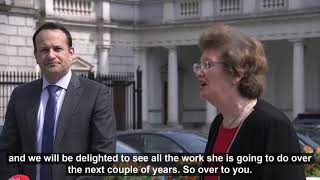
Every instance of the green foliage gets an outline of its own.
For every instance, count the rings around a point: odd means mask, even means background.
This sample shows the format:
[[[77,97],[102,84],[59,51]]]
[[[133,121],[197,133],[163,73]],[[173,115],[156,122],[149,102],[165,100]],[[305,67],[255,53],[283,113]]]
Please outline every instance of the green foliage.
[[[314,163],[310,164],[305,164],[305,175],[308,177],[320,177],[320,153],[314,153]]]

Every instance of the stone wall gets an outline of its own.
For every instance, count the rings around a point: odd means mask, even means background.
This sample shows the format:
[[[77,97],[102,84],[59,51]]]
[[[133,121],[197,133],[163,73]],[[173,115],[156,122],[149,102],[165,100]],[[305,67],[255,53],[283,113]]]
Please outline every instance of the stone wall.
[[[11,71],[13,70],[18,71],[36,71],[35,59],[33,57],[33,49],[32,36],[35,29],[35,19],[31,16],[27,16],[23,14],[0,14],[0,71],[6,70]]]

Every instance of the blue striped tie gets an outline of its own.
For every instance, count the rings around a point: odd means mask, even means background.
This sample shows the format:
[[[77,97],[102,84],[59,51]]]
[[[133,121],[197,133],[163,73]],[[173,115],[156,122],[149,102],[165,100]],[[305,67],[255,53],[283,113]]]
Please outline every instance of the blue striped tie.
[[[55,116],[56,112],[57,97],[56,93],[59,88],[61,88],[55,85],[48,85],[47,88],[49,96],[47,103],[45,112],[43,128],[42,143],[41,153],[53,153],[54,135]],[[52,168],[50,164],[42,164],[40,168],[40,180],[52,180]]]

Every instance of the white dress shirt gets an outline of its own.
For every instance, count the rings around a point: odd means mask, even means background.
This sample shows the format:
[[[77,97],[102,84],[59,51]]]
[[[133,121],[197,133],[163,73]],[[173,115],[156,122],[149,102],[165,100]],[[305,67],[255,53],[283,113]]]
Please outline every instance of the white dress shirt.
[[[45,88],[50,85],[55,85],[60,87],[60,89],[56,92],[57,94],[57,101],[55,118],[54,133],[54,138],[55,138],[58,121],[58,120],[63,102],[67,88],[71,79],[72,74],[70,70],[69,71],[64,77],[54,84],[50,84],[43,76],[42,90],[41,95],[40,105],[39,106],[37,118],[37,145],[36,145],[38,154],[39,153],[41,153],[42,142],[43,128],[45,112],[47,103],[49,97],[48,90]],[[38,164],[36,170],[36,180],[40,180],[40,164]]]

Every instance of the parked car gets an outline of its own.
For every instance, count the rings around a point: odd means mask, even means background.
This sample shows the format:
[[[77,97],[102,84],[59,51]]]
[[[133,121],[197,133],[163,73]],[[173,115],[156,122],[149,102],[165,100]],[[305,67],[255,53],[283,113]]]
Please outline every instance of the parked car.
[[[312,113],[305,113],[303,114],[298,114],[296,118],[294,119],[293,123],[297,125],[301,125],[306,127],[317,126],[315,127],[320,128],[320,114]]]
[[[139,153],[137,150],[126,144],[118,140],[116,142],[116,153]]]
[[[312,147],[312,149],[314,153],[317,147],[318,149],[319,145],[319,144],[310,137],[297,132],[297,134],[300,146],[301,146],[301,150],[304,151],[302,150],[306,147],[304,146],[309,146],[311,149]]]
[[[297,132],[311,138],[319,144],[320,144],[320,114],[299,114],[295,119],[293,122],[293,124]]]
[[[203,153],[207,142],[206,138],[200,135],[193,132],[182,131],[164,130],[132,130],[128,131],[120,132],[117,135],[117,139],[127,144],[140,152],[145,153]]]

